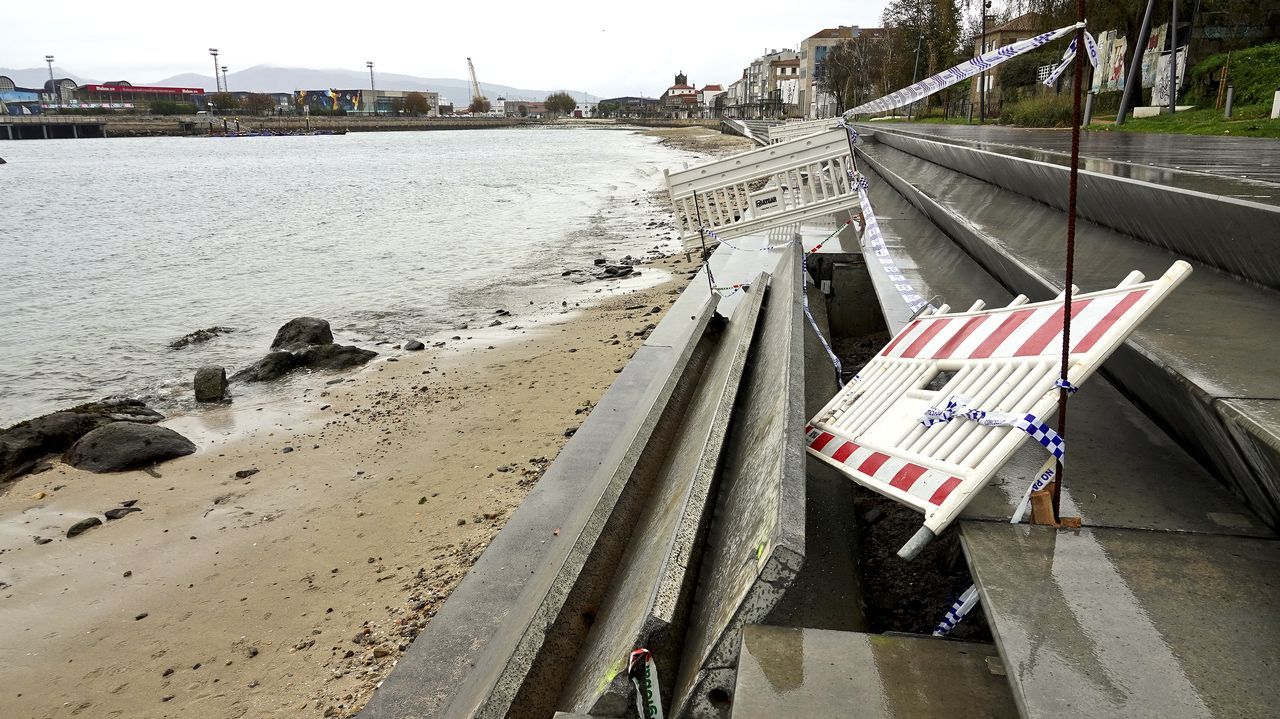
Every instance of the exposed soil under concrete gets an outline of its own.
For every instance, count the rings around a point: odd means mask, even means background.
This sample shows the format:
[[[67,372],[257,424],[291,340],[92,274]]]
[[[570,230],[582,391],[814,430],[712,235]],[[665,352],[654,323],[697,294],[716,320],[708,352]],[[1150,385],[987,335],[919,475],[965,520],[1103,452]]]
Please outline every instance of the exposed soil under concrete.
[[[862,584],[866,599],[869,630],[873,632],[901,632],[930,635],[957,597],[972,584],[955,525],[947,529],[912,561],[901,560],[896,553],[921,525],[922,517],[919,512],[859,486],[854,488]],[[889,341],[886,332],[866,336],[835,339],[833,348],[848,372],[856,372]],[[980,605],[972,611],[948,636],[957,639],[991,642],[992,638]]]

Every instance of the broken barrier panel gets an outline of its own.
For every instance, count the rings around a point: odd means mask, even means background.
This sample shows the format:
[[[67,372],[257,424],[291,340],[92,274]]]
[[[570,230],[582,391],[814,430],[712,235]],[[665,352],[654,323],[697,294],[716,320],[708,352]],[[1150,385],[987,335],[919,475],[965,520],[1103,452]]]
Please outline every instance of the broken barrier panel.
[[[783,143],[767,146],[683,170],[665,173],[668,189],[676,211],[679,236],[687,249],[697,248],[704,240],[709,244],[767,230],[775,226],[814,219],[853,207],[858,201],[856,187],[850,182],[853,166],[849,140],[845,130],[838,128]]]
[[[806,431],[809,454],[831,465],[861,485],[925,513],[924,525],[898,554],[910,560],[961,512],[1030,434],[1060,459],[1064,448],[1060,438],[1042,422],[1057,408],[1064,309],[1064,297],[1052,300],[1028,305],[1022,295],[1004,308],[983,311],[981,300],[967,312],[948,314],[946,305],[907,324],[812,420]],[[1079,386],[1192,270],[1188,263],[1178,260],[1159,279],[1146,283],[1136,270],[1113,289],[1072,296],[1068,382]]]
[[[786,142],[814,134],[836,127],[841,122],[841,118],[825,118],[816,120],[789,122],[779,125],[771,126],[768,131],[768,140],[770,144]]]

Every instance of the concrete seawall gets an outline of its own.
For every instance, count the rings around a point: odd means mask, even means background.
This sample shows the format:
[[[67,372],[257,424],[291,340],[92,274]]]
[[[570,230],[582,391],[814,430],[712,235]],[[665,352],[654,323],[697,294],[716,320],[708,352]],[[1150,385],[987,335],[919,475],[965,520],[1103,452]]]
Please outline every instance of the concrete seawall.
[[[306,129],[319,130],[345,130],[350,132],[490,129],[544,124],[538,121],[509,118],[410,118],[345,116],[327,117],[256,117],[242,114],[239,118],[241,129],[245,131],[268,130],[281,132]],[[211,115],[152,116],[103,116],[87,117],[73,116],[77,122],[101,123],[105,128],[106,137],[188,136],[208,134],[211,125],[214,132],[222,132],[224,118],[229,128],[234,130],[236,115]]]

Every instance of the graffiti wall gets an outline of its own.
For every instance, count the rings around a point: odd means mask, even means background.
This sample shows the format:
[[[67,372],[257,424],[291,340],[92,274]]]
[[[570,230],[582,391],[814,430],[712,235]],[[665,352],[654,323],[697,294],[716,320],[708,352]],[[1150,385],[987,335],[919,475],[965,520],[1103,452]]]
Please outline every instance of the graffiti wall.
[[[328,90],[304,90],[295,92],[295,104],[299,109],[307,107],[328,112],[339,110],[349,112],[359,112],[364,111],[362,90],[344,90],[330,89]]]

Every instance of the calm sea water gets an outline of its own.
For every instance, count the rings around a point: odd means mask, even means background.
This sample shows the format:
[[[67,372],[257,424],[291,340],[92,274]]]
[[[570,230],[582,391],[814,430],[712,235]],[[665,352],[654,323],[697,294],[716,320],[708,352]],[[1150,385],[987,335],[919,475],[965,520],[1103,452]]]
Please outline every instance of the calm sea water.
[[[0,203],[0,426],[72,404],[123,392],[164,405],[185,393],[195,367],[212,362],[238,368],[264,354],[278,325],[297,315],[330,319],[338,341],[374,342],[427,336],[495,308],[581,290],[560,275],[563,269],[588,265],[595,255],[638,255],[660,243],[670,248],[669,233],[646,225],[667,216],[646,197],[662,185],[661,170],[693,158],[633,132],[579,128],[361,134],[338,137],[258,138],[160,138],[0,142]],[[167,348],[168,343],[193,330],[218,325],[234,327],[237,332],[182,351]]]

